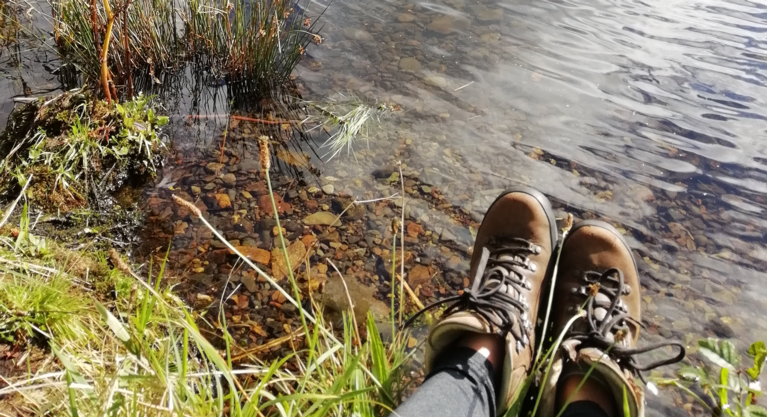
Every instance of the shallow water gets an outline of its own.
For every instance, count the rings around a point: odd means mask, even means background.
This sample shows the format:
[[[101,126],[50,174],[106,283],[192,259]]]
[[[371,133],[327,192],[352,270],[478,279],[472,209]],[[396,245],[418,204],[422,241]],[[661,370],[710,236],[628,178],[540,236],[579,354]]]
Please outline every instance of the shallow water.
[[[10,20],[4,21],[5,25],[1,33],[8,37],[0,40],[0,126],[5,127],[7,118],[14,106],[14,99],[44,95],[57,91],[61,88],[61,80],[58,75],[52,74],[60,64],[55,51],[51,48],[52,42],[50,38],[51,28],[47,17],[50,9],[45,0],[30,0],[17,16],[19,26],[11,24]]]
[[[280,302],[266,284],[249,279],[200,226],[170,204],[170,194],[182,192],[193,201],[198,190],[215,226],[242,245],[272,249],[274,243],[261,196],[263,180],[257,175],[255,137],[270,133],[283,151],[277,167],[290,175],[278,178],[278,191],[291,206],[284,215],[291,242],[310,232],[300,222],[310,213],[358,199],[382,198],[399,191],[399,183],[387,181],[397,160],[403,161],[408,199],[407,217],[425,229],[405,242],[414,258],[406,263],[407,272],[427,273],[421,296],[427,300],[462,289],[473,232],[489,204],[503,188],[523,184],[538,188],[552,199],[560,217],[569,211],[579,218],[601,218],[616,224],[631,244],[643,278],[644,343],[676,338],[690,342],[705,336],[738,338],[741,347],[767,336],[767,247],[767,87],[767,5],[745,1],[553,1],[547,0],[507,2],[447,0],[421,3],[335,0],[324,17],[323,45],[312,47],[297,72],[304,98],[318,101],[354,97],[369,102],[401,106],[372,131],[369,143],[357,141],[354,156],[343,155],[322,164],[322,138],[307,139],[244,122],[230,128],[225,159],[218,154],[229,101],[225,88],[199,79],[176,89],[166,104],[175,115],[172,135],[178,154],[147,193],[148,231],[142,252],[163,253],[169,239],[172,243],[171,265],[199,291],[218,293],[233,275],[244,298],[234,300],[244,317],[261,324],[271,336],[279,336],[286,311],[266,314],[260,307]],[[382,283],[376,256],[390,253],[390,221],[399,215],[394,202],[375,203],[345,219],[339,235],[323,226],[312,228],[322,244],[310,263],[333,259],[344,273],[369,286]],[[233,209],[218,209],[213,194],[230,195]],[[303,195],[309,188],[331,185],[340,199],[319,191]],[[225,166],[217,175],[206,166],[221,159]],[[653,402],[652,413],[674,413]],[[237,183],[224,183],[223,173],[233,173]],[[317,12],[323,5],[314,3],[308,10]],[[251,334],[254,344],[264,340]]]
[[[401,105],[406,111],[395,118],[388,135],[413,139],[402,159],[411,168],[422,169],[421,179],[444,190],[445,199],[479,219],[494,194],[487,191],[522,183],[541,189],[562,208],[579,216],[604,218],[621,225],[637,256],[647,298],[645,323],[660,334],[710,334],[712,317],[723,319],[746,342],[765,336],[765,294],[767,179],[767,88],[763,85],[767,72],[767,5],[745,1],[559,1],[469,2],[447,0],[440,2],[334,2],[323,31],[327,42],[310,52],[323,65],[319,71],[302,70],[300,81],[317,96],[345,90]],[[327,170],[348,169],[348,161],[336,161]],[[429,168],[445,175],[428,175]]]

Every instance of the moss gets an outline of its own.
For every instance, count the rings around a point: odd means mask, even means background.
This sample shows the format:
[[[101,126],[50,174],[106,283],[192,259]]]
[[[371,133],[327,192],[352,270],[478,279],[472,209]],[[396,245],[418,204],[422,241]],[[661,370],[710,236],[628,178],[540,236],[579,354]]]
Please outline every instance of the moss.
[[[14,197],[24,181],[32,174],[33,182],[28,188],[28,199],[48,211],[64,212],[93,206],[100,207],[106,193],[117,192],[129,178],[132,183],[152,176],[166,154],[166,148],[157,133],[158,128],[167,122],[167,118],[154,115],[150,97],[142,96],[122,104],[110,105],[103,101],[93,99],[83,90],[61,94],[51,99],[34,101],[13,111],[9,119],[8,127],[0,136],[0,151],[8,155],[0,173],[0,199]]]

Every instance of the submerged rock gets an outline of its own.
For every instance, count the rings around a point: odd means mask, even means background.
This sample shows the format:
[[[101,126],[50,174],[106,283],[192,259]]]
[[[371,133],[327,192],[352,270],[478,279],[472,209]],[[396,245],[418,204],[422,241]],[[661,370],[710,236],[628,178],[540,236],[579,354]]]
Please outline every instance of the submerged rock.
[[[348,277],[340,278],[337,274],[333,274],[327,278],[321,298],[320,299],[331,319],[339,322],[343,312],[347,312],[351,310],[349,303],[350,299],[354,307],[353,309],[357,322],[364,322],[368,313],[371,312],[376,320],[384,320],[388,318],[390,313],[390,307],[385,303],[375,298],[376,288],[367,286],[362,284],[354,277]]]
[[[323,211],[314,213],[304,218],[304,223],[307,225],[326,225],[330,226],[332,225],[336,226],[340,225],[340,221],[336,219],[338,216],[330,212]]]
[[[399,69],[403,71],[416,72],[420,70],[421,66],[420,62],[415,58],[407,57],[409,58],[402,58],[399,63]]]

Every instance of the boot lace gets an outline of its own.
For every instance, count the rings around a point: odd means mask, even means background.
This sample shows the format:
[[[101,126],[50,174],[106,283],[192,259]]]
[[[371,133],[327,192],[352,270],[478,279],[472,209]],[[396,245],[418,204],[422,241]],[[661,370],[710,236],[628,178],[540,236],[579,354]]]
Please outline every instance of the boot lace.
[[[642,381],[647,383],[640,372],[650,370],[666,365],[680,362],[685,356],[685,348],[680,342],[674,341],[658,343],[639,348],[629,348],[627,342],[630,332],[629,323],[633,323],[638,326],[644,328],[645,326],[630,316],[627,305],[621,300],[620,296],[630,294],[632,290],[624,281],[624,274],[620,269],[612,268],[602,273],[594,271],[586,271],[583,276],[585,285],[573,289],[573,291],[587,298],[585,309],[586,315],[585,319],[586,327],[585,331],[572,330],[567,337],[581,342],[581,347],[593,347],[607,352],[620,365],[639,377]],[[659,349],[665,347],[674,347],[679,349],[679,353],[673,357],[656,361],[644,365],[637,362],[634,356]]]
[[[406,328],[423,313],[439,305],[453,302],[442,314],[448,315],[461,311],[471,311],[482,317],[490,326],[492,331],[504,337],[510,332],[517,342],[516,347],[518,352],[530,343],[529,336],[533,326],[529,316],[529,305],[526,295],[532,287],[522,271],[536,272],[537,265],[529,260],[529,254],[540,254],[543,248],[519,237],[491,242],[482,249],[482,254],[471,287],[464,289],[462,294],[451,296],[425,306],[405,323]]]

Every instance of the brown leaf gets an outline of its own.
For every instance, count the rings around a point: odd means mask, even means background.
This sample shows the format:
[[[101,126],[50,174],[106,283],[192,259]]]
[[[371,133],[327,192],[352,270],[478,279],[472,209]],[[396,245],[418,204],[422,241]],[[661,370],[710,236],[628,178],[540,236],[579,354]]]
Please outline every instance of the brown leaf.
[[[413,337],[409,337],[408,340],[407,344],[407,348],[411,349],[415,347],[418,343],[418,340]]]
[[[268,335],[260,325],[253,323],[251,323],[251,328],[250,326],[251,331],[263,337],[268,337]]]
[[[273,278],[278,281],[288,276],[288,269],[286,260],[281,248],[275,248],[272,252],[271,257],[272,263],[271,263]],[[306,247],[302,241],[297,240],[286,248],[291,267],[294,271],[301,265],[306,254]]]
[[[423,285],[430,282],[432,274],[431,273],[430,268],[422,265],[417,265],[411,269],[408,274],[407,277],[408,284],[413,288]]]
[[[412,237],[413,238],[417,238],[420,234],[424,234],[425,232],[423,228],[420,224],[413,222],[409,222],[406,227],[408,236]]]

